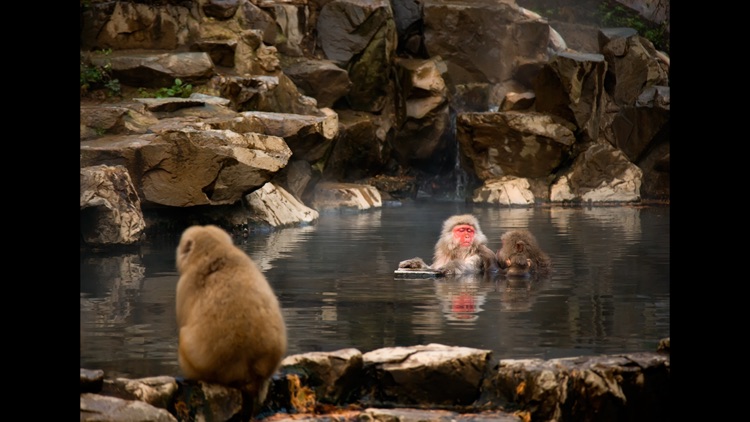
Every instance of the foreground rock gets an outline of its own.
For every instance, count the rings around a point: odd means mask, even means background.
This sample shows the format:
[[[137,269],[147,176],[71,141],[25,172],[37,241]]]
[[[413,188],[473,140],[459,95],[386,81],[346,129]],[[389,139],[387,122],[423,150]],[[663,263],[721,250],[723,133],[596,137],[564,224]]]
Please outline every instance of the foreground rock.
[[[650,352],[544,360],[536,359],[504,359],[493,361],[491,351],[435,344],[379,349],[364,354],[352,348],[329,352],[314,352],[289,356],[282,361],[281,368],[273,378],[268,396],[257,416],[258,420],[275,421],[304,419],[310,421],[412,420],[431,421],[456,420],[530,421],[616,420],[621,421],[668,420],[671,412],[669,339],[663,339],[657,352]],[[239,391],[231,388],[164,376],[138,379],[107,379],[102,371],[81,368],[81,421],[198,420],[228,421],[237,419],[243,404]]]

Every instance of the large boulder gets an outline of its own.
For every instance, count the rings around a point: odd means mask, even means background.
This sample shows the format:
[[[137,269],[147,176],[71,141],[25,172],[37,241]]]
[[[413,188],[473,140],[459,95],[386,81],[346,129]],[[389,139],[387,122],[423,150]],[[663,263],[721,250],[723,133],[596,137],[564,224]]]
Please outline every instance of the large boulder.
[[[282,227],[296,225],[302,223],[308,224],[313,222],[318,219],[319,215],[317,211],[306,206],[296,198],[284,189],[269,182],[246,196],[246,201],[250,210],[253,211],[251,219],[255,222],[273,227]]]
[[[378,116],[371,113],[348,110],[338,110],[338,117],[339,128],[330,153],[323,168],[322,175],[323,180],[346,182],[355,182],[381,173],[386,166],[391,156],[392,149],[379,123]]]
[[[215,68],[210,56],[204,52],[188,52],[166,53],[130,51],[126,50],[107,53],[97,52],[91,53],[90,58],[92,64],[103,67],[110,67],[114,78],[118,79],[120,83],[137,87],[160,88],[166,88],[174,86],[178,78],[182,84],[198,84],[207,82],[214,74]]]
[[[217,130],[206,127],[202,129],[190,126],[181,128],[169,128],[161,132],[142,135],[109,136],[81,142],[81,164],[119,162],[127,168],[139,190],[139,196],[148,203],[177,207],[204,205],[232,204],[240,200],[242,196],[266,183],[278,171],[286,165],[292,153],[282,138],[250,132],[238,133],[227,130]]]
[[[389,76],[396,49],[397,35],[389,0],[366,1],[362,0],[331,0],[322,7],[317,22],[318,39],[326,58],[341,67],[347,69],[352,85],[349,93],[346,98],[351,108],[359,111],[377,112],[381,111],[391,95],[392,82]]]
[[[491,355],[492,351],[435,344],[421,346],[383,348],[363,354],[363,361],[366,369],[376,381],[371,394],[376,401],[397,403],[401,405],[413,405],[423,402],[427,399],[438,405],[469,405],[478,397],[482,380]]]
[[[429,0],[424,2],[424,43],[427,51],[431,57],[440,56],[447,64],[448,72],[454,85],[476,82],[500,83],[512,79],[519,67],[543,63],[548,59],[549,25],[545,20],[536,18],[525,13],[512,1],[478,0]]]
[[[633,31],[625,31],[621,28],[601,29],[600,44],[602,53],[607,62],[607,81],[606,86],[613,98],[615,103],[621,106],[632,106],[644,90],[652,86],[668,86],[668,75],[660,62],[656,50],[651,42]]]
[[[552,114],[559,116],[574,124],[584,140],[596,140],[599,136],[600,120],[603,107],[602,97],[604,90],[604,82],[607,65],[602,55],[598,54],[570,53],[559,53],[543,66],[534,81],[534,90],[536,94],[535,107],[537,112]]]
[[[123,166],[94,165],[80,168],[80,227],[81,241],[89,245],[130,245],[142,240],[145,224],[139,197],[129,175],[127,169]]]
[[[478,203],[494,204],[506,206],[531,206],[535,205],[535,197],[533,192],[530,188],[529,179],[512,176],[501,176],[501,177],[486,180],[483,185],[475,189],[473,193],[473,202]]]
[[[338,132],[338,115],[330,109],[323,109],[320,115],[313,116],[278,112],[250,111],[243,112],[242,116],[252,121],[260,122],[264,128],[264,134],[283,138],[293,153],[295,158],[305,160],[311,163],[315,163],[327,155]]]
[[[285,74],[290,78],[302,93],[317,100],[317,106],[321,108],[332,107],[341,98],[347,95],[352,87],[352,83],[346,70],[338,66],[330,60],[299,59],[282,66]]]
[[[81,140],[98,137],[105,133],[114,134],[137,133],[146,133],[150,126],[158,123],[158,118],[151,113],[143,103],[135,102],[123,102],[118,104],[86,105],[81,104],[80,113],[80,126],[81,130],[80,135]]]
[[[551,174],[568,158],[573,145],[576,141],[571,124],[556,116],[544,113],[508,111],[504,112],[462,113],[457,117],[457,136],[461,152],[466,158],[468,166],[481,181],[506,175],[532,178],[545,177]]]
[[[199,22],[196,18],[198,12],[192,8],[197,6],[199,2],[187,2],[191,7],[172,4],[159,7],[144,3],[120,1],[110,2],[93,2],[82,3],[81,30],[81,48],[89,50],[102,49],[120,50],[127,49],[173,50],[186,43],[198,32]]]
[[[571,167],[560,176],[550,187],[550,202],[559,202],[616,203],[629,202],[636,202],[640,200],[640,191],[642,180],[642,170],[627,159],[623,152],[604,142],[591,145],[588,149],[576,157]]]

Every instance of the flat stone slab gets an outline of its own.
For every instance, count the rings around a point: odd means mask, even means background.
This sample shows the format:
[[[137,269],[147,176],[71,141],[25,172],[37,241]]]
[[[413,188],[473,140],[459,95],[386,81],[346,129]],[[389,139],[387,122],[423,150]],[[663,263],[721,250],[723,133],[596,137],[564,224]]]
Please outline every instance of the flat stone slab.
[[[394,271],[395,278],[404,279],[414,279],[431,278],[435,278],[444,277],[444,274],[438,271],[426,269],[419,269],[399,268]]]

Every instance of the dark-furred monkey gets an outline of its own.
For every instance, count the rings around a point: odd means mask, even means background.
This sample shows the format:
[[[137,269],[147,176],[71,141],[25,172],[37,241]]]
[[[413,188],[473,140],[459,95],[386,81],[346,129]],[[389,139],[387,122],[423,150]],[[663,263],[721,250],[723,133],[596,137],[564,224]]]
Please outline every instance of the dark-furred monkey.
[[[528,276],[533,274],[544,275],[548,274],[551,265],[551,261],[547,254],[541,250],[534,235],[527,230],[518,229],[504,233],[501,237],[502,246],[497,252],[497,259],[501,269],[505,270],[506,275],[511,276]]]

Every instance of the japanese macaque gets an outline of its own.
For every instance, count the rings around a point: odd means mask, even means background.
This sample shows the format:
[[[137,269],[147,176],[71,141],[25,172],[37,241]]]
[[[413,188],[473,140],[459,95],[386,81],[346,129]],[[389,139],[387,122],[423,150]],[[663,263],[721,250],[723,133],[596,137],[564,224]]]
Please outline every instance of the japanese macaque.
[[[480,273],[497,270],[498,265],[495,253],[487,247],[487,238],[481,230],[478,220],[470,214],[452,216],[444,221],[440,237],[435,246],[432,265],[428,265],[419,257],[399,262],[399,268],[426,269],[436,270],[448,275]]]
[[[550,258],[541,249],[532,233],[527,230],[512,230],[502,235],[501,239],[502,243],[501,247],[497,252],[497,258],[500,268],[505,270],[505,274],[509,276],[528,276],[534,274],[544,275],[548,273],[551,263]]]
[[[186,379],[220,384],[240,389],[255,407],[265,400],[271,377],[278,368],[287,348],[287,332],[277,297],[261,271],[246,253],[233,244],[231,236],[218,226],[190,226],[182,234],[176,253],[176,265],[180,275],[176,290],[176,315],[179,332],[178,363]]]

